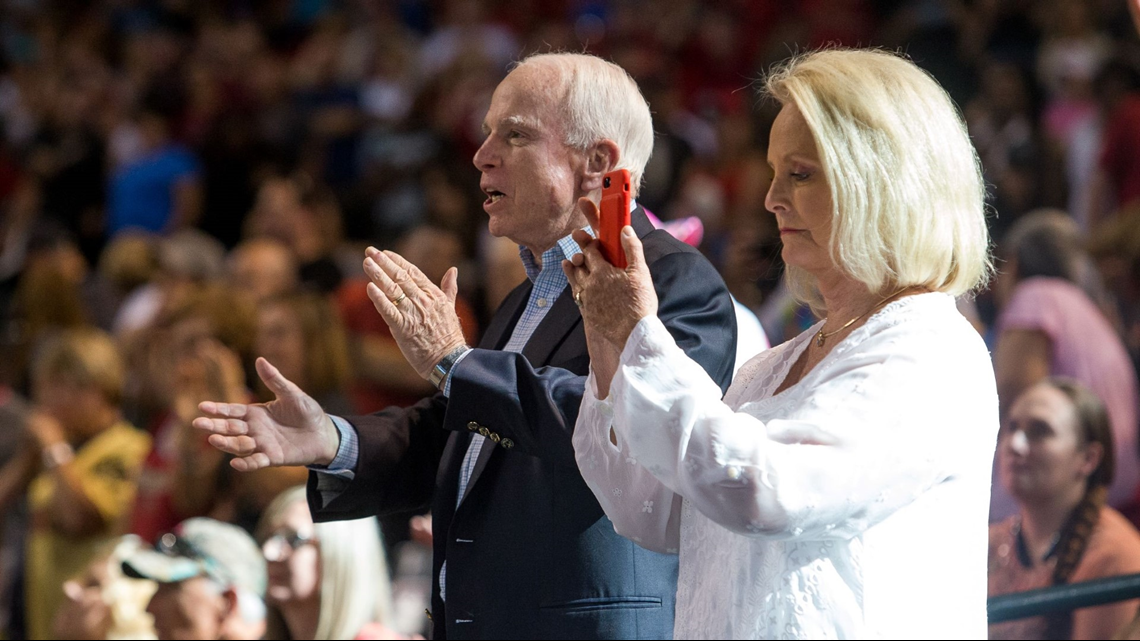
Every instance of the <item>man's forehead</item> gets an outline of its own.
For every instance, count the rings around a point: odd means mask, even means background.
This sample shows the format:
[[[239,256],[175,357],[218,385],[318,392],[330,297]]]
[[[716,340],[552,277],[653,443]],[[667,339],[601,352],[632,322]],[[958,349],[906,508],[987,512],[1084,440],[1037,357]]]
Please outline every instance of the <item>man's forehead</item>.
[[[484,119],[483,126],[484,130],[498,126],[523,126],[538,127],[556,124],[561,114],[558,106],[562,101],[556,99],[564,90],[556,67],[531,63],[516,68],[501,81],[494,93],[489,110]]]

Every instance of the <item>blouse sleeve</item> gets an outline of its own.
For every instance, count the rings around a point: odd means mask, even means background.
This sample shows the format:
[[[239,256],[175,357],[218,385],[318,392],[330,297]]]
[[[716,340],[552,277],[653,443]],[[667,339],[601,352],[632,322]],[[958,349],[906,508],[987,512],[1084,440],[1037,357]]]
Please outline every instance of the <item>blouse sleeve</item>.
[[[595,379],[592,370],[586,382],[585,392],[573,436],[573,443],[576,459],[583,477],[612,522],[617,533],[650,550],[673,554],[678,551],[681,498],[637,463],[623,444],[615,446],[610,437],[613,409],[609,397],[605,401],[597,399]]]
[[[771,401],[741,399],[735,412],[721,400],[719,388],[676,347],[660,323],[651,317],[642,320],[628,340],[611,389],[614,428],[625,452],[657,479],[713,521],[742,534],[779,539],[850,538],[881,521],[969,465],[990,465],[982,454],[993,451],[997,425],[996,391],[984,347],[940,330],[922,332],[903,325],[874,334],[846,353],[833,355],[796,386],[784,392],[801,400],[784,398],[773,413]],[[647,497],[610,503],[606,512],[629,514]],[[648,481],[639,481],[638,488],[650,488]]]

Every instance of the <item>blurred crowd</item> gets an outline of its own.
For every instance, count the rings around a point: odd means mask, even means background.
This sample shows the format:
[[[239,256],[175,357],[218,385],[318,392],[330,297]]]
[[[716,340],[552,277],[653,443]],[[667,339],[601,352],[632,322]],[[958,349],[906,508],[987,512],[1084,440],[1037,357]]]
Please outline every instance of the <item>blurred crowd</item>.
[[[351,414],[410,404],[434,389],[407,365],[365,292],[361,263],[366,245],[395,249],[437,282],[449,266],[459,265],[459,312],[473,345],[488,315],[525,275],[514,244],[487,235],[477,171],[470,165],[492,91],[516,59],[548,50],[588,51],[628,69],[650,103],[658,136],[638,202],[665,221],[700,221],[699,246],[776,345],[813,322],[782,286],[779,236],[763,202],[771,179],[765,148],[776,105],[758,103],[750,86],[772,62],[821,45],[878,46],[905,51],[947,88],[965,114],[991,192],[991,227],[1000,274],[989,291],[960,305],[992,346],[1004,418],[1020,396],[1051,375],[1077,379],[1108,408],[1114,469],[1077,497],[1099,509],[1106,502],[1134,523],[1140,520],[1137,367],[1140,363],[1140,42],[1123,0],[0,0],[0,585],[0,638],[109,638],[172,634],[193,603],[187,594],[162,599],[169,577],[136,556],[155,544],[188,542],[197,558],[214,558],[209,541],[254,537],[269,566],[236,571],[235,590],[203,591],[201,600],[233,594],[234,621],[191,633],[226,638],[373,638],[426,632],[422,609],[430,579],[430,526],[417,514],[399,514],[345,529],[313,524],[303,504],[306,470],[283,468],[238,475],[190,424],[202,400],[270,400],[252,366],[263,355],[332,413]],[[1030,461],[995,473],[994,522],[1056,497],[1037,483],[1064,458],[1036,457],[1003,431],[1010,452]],[[1136,553],[1119,568],[1140,571],[1140,534]]]

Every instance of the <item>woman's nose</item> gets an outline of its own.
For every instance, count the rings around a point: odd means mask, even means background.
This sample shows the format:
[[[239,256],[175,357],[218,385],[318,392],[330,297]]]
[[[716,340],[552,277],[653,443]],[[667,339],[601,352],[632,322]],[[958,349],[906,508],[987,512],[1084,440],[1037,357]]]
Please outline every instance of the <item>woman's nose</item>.
[[[1023,430],[1016,430],[1007,436],[1006,441],[1006,446],[1010,451],[1020,455],[1027,453],[1029,444],[1027,436]]]

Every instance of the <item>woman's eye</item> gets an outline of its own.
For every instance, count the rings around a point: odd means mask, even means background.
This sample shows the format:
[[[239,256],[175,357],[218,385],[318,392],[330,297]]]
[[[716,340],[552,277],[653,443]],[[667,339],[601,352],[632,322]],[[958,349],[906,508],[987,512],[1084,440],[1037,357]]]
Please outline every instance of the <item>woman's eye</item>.
[[[807,180],[810,176],[810,174],[806,172],[792,172],[788,175],[797,181],[802,181]]]

